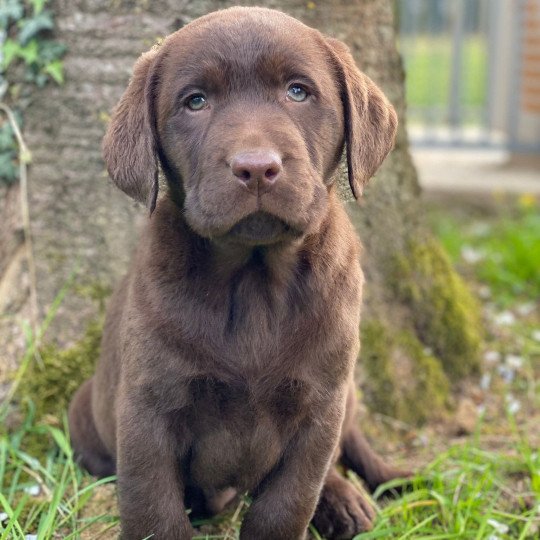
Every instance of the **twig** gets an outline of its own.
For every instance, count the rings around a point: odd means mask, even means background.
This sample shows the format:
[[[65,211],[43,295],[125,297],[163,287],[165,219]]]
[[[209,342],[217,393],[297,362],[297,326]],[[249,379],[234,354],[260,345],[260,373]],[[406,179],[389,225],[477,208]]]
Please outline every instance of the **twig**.
[[[37,292],[37,284],[35,260],[33,253],[33,245],[31,233],[29,205],[28,200],[28,191],[27,166],[32,160],[31,154],[25,142],[12,110],[8,105],[0,102],[0,109],[4,112],[8,119],[13,130],[19,146],[19,170],[21,210],[23,225],[24,237],[29,274],[29,278],[31,317],[31,323],[34,339],[39,340],[38,324],[39,312],[39,306]],[[38,342],[34,350],[37,350]]]
[[[235,532],[235,528],[238,524],[238,520],[241,512],[245,505],[245,501],[243,497],[240,500],[238,505],[231,519],[230,520],[230,524],[225,532],[225,538],[229,540],[230,534],[232,539],[236,538]]]
[[[27,474],[35,479],[39,486],[41,490],[44,494],[48,502],[51,500],[52,495],[50,490],[39,474],[31,469],[30,467],[26,466],[22,466],[22,468]]]
[[[400,431],[410,432],[414,430],[413,426],[407,423],[392,417],[385,415],[381,413],[373,413],[376,418],[389,425],[393,428]]]

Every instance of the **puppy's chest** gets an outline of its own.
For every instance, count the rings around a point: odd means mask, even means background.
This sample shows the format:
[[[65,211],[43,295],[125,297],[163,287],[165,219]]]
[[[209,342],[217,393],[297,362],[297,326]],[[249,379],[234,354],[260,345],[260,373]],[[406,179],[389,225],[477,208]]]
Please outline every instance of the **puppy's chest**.
[[[199,485],[220,488],[231,486],[243,489],[250,489],[258,483],[261,474],[266,474],[278,461],[285,446],[308,413],[312,390],[301,380],[285,378],[274,382],[271,388],[264,384],[248,384],[243,381],[225,382],[215,378],[194,380],[190,386],[191,404],[186,412],[189,429],[193,437],[190,470]]]
[[[313,396],[313,390],[308,382],[293,378],[281,378],[269,376],[266,380],[247,381],[243,380],[224,381],[217,377],[208,376],[194,379],[189,386],[189,415],[192,422],[191,426],[194,432],[220,426],[227,429],[239,431],[251,430],[260,418],[265,417],[286,429],[290,423],[294,423],[303,417]]]

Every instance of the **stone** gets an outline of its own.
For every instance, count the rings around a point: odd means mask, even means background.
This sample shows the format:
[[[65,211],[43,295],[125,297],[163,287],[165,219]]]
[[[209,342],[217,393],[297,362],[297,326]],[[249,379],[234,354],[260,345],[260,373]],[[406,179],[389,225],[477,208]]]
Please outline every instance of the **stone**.
[[[473,433],[475,429],[478,420],[479,414],[476,404],[469,398],[463,398],[459,401],[454,419],[455,429],[456,434],[461,435],[465,435]]]

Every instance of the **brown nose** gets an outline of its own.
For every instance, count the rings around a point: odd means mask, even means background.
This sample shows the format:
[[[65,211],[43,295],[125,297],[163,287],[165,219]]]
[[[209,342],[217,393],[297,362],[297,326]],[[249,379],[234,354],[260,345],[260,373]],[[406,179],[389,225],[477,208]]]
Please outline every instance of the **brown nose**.
[[[246,151],[236,154],[232,159],[230,164],[233,174],[238,178],[241,183],[247,187],[249,191],[255,194],[261,194],[270,190],[275,184],[282,170],[282,162],[280,156],[273,150],[259,150]]]

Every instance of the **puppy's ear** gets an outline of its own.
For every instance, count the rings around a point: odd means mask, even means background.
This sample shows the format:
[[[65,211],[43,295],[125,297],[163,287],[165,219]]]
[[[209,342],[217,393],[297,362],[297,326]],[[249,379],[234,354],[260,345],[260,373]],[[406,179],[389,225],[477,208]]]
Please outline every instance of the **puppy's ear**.
[[[353,194],[356,199],[362,194],[364,187],[377,170],[393,146],[397,127],[397,115],[393,107],[382,92],[369,77],[359,71],[347,46],[338,40],[331,38],[326,38],[338,75],[344,114],[345,136],[349,183]]]
[[[140,56],[135,65],[132,77],[114,112],[102,144],[103,154],[109,175],[114,183],[129,196],[145,204],[152,214],[155,207],[158,191],[158,161],[151,117],[153,105],[153,85],[149,83],[153,66],[158,51],[154,49]]]

